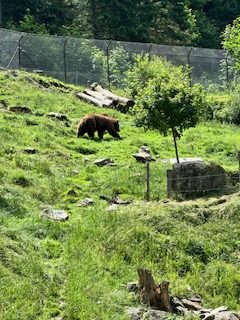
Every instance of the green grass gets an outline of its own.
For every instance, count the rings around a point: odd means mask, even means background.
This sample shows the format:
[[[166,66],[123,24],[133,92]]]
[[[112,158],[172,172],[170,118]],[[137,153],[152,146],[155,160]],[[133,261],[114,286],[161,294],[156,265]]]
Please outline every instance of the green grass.
[[[228,196],[223,204],[216,198],[185,202],[161,201],[166,198],[166,170],[169,166],[157,161],[151,164],[151,196],[154,201],[148,204],[143,201],[145,189],[145,167],[135,161],[132,155],[144,143],[148,145],[155,156],[163,158],[175,158],[171,137],[163,137],[156,132],[145,132],[140,128],[135,128],[132,117],[107,109],[99,109],[78,100],[73,93],[59,89],[50,84],[49,88],[39,87],[38,81],[41,77],[21,72],[15,76],[10,73],[0,72],[0,99],[10,106],[23,105],[31,108],[32,114],[21,115],[0,112],[1,149],[0,154],[0,320],[30,319],[47,320],[62,316],[69,320],[116,319],[127,319],[124,307],[138,305],[136,297],[125,290],[126,282],[137,279],[137,268],[141,266],[151,268],[157,280],[169,279],[171,283],[171,293],[178,294],[200,293],[203,297],[205,306],[217,306],[223,304],[235,309],[240,309],[239,236],[239,195]],[[229,171],[236,171],[239,166],[235,155],[240,147],[240,129],[235,126],[206,123],[186,131],[179,143],[180,157],[199,157],[216,162]],[[120,119],[122,140],[116,140],[106,134],[103,141],[75,138],[76,127],[80,118],[90,112],[106,113]],[[110,196],[114,190],[119,191],[124,199],[134,199],[134,204],[112,212],[106,211],[106,202],[99,199],[100,194]],[[57,223],[41,218],[40,213],[47,206],[66,210],[70,214],[69,222]],[[110,156],[118,166],[99,168],[93,164],[95,159]],[[48,118],[47,113],[51,111],[65,113],[70,120],[70,127],[63,122]],[[92,197],[95,201],[95,207],[81,208],[76,204],[85,197]],[[23,150],[29,147],[36,148],[37,154],[28,154]],[[81,90],[72,85],[68,90]]]

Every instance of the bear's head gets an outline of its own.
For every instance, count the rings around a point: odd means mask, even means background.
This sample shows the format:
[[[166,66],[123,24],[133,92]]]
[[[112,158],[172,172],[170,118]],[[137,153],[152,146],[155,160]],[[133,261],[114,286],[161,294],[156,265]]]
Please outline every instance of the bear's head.
[[[77,132],[77,137],[82,137],[87,131],[86,132],[86,127],[84,123],[81,122],[78,127]]]

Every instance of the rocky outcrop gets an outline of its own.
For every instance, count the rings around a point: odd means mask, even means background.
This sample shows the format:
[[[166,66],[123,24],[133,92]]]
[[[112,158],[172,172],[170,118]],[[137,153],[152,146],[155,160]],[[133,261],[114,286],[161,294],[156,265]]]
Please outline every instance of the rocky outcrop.
[[[173,165],[173,169],[168,171],[168,194],[178,193],[188,197],[201,196],[210,193],[214,192],[219,191],[226,185],[227,181],[227,175],[225,171],[222,167],[211,162],[197,161],[192,162],[188,162],[178,163]]]

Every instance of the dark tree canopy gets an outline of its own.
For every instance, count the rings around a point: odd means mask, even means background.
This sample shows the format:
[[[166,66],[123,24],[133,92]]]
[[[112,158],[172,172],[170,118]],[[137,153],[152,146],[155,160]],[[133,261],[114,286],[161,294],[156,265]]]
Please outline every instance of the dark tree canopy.
[[[21,30],[23,27],[19,21],[22,21],[28,9],[35,22],[30,29],[34,29],[36,23],[36,32],[39,32],[39,25],[45,25],[47,33],[62,35],[71,35],[79,37],[90,38],[108,39],[169,44],[191,45],[207,47],[220,47],[221,41],[220,36],[227,24],[229,24],[240,15],[240,0],[183,0],[179,1],[171,0],[166,1],[164,0],[93,0],[8,0],[2,1],[2,9],[3,27],[9,27]]]

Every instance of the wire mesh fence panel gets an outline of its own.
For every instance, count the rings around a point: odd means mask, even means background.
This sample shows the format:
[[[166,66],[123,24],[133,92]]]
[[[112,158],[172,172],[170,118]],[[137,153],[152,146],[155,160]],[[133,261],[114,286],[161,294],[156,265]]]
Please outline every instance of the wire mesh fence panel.
[[[186,198],[192,198],[206,196],[216,196],[230,194],[239,190],[239,177],[232,177],[227,174],[217,174],[201,175],[181,177],[172,177],[171,172],[168,172],[167,176],[168,197],[177,197],[182,196]]]
[[[49,75],[54,76],[61,80],[64,80],[64,46],[65,38],[63,37],[43,36],[31,34],[26,34],[22,39],[20,43],[21,47],[20,58],[20,67],[29,70],[33,70],[38,69],[42,70],[45,74]]]
[[[137,54],[147,54],[150,49],[152,45],[149,43],[144,43],[115,41],[111,41],[109,45],[108,54],[108,63],[109,81],[111,85],[118,87],[124,87],[124,81],[126,77],[126,72],[131,66],[134,62],[134,56]]]
[[[199,48],[193,48],[189,56],[189,63],[192,69],[191,73],[192,83],[200,83],[207,87],[209,83],[221,83],[222,76],[224,76],[223,71],[221,67],[221,62],[225,59],[224,50],[219,50]]]
[[[23,35],[22,33],[11,31],[6,32],[6,30],[2,29],[0,29],[0,66],[4,68],[6,68],[10,66],[12,68],[18,68],[19,66],[19,62],[18,47],[19,47],[18,43],[21,38]]]
[[[163,45],[153,44],[150,51],[150,55],[153,56],[159,56],[164,57],[168,60],[172,62],[177,65],[181,65],[181,64],[185,65],[188,64],[188,56],[191,49],[191,47],[179,46],[175,46]]]
[[[161,199],[163,199],[167,197],[167,180],[166,171],[168,167],[169,166],[160,162],[151,162],[150,165],[150,200],[154,200],[157,201]]]
[[[101,195],[105,195],[109,197],[115,192],[119,192],[121,195],[134,200],[142,200],[146,199],[147,183],[146,179],[147,177],[146,163],[139,163],[135,163],[127,164],[126,165],[109,167],[102,168],[94,172],[94,176],[92,178],[92,185],[93,191],[98,191]],[[156,201],[167,197],[167,191],[166,166],[159,162],[151,162],[150,165],[150,174],[149,178],[150,184],[150,200]]]
[[[66,55],[67,77],[67,81],[78,84],[83,85],[89,84],[93,82],[98,82],[103,85],[107,85],[107,53],[108,41],[92,40],[72,38],[68,38],[66,46]]]
[[[0,66],[4,68],[23,68],[27,70],[39,69],[44,71],[44,74],[53,76],[61,80],[82,85],[87,85],[93,82],[98,82],[104,86],[108,86],[123,87],[125,83],[126,72],[131,66],[134,61],[134,55],[139,54],[149,54],[150,56],[161,56],[177,65],[190,65],[191,69],[192,83],[200,83],[207,86],[211,83],[223,83],[237,77],[232,71],[232,62],[230,57],[226,57],[223,50],[209,49],[181,46],[160,45],[160,44],[125,42],[105,40],[81,39],[70,37],[45,36],[34,34],[26,34],[19,32],[15,32],[0,28]]]

